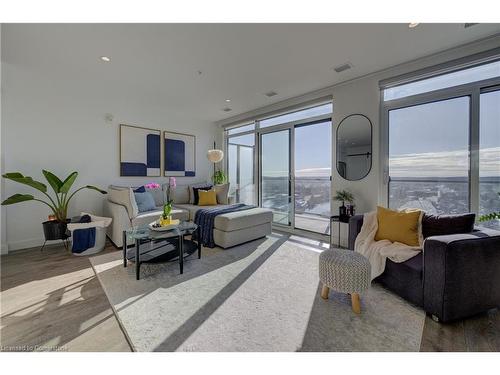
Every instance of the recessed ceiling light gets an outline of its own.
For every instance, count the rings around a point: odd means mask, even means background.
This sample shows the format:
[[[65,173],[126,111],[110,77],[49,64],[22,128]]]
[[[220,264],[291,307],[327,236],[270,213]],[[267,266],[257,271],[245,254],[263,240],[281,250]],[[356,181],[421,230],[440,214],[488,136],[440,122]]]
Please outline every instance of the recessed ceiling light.
[[[100,59],[105,62],[109,62],[111,61],[110,57],[105,56],[101,56]]]
[[[231,102],[231,99],[227,98],[229,99],[225,99],[225,102],[229,102],[227,103]]]
[[[410,28],[414,28],[418,26],[420,24],[418,23],[409,23],[408,27]]]
[[[272,97],[278,95],[277,92],[273,91],[270,91],[263,94],[268,97]]]
[[[222,109],[222,111],[227,112],[233,111],[232,110],[232,109],[228,107],[226,107]]]

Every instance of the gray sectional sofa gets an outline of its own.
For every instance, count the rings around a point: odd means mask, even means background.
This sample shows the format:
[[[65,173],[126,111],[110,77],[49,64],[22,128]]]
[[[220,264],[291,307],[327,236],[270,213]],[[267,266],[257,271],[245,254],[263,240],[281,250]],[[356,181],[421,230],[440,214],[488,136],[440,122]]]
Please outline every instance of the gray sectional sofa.
[[[153,195],[157,206],[155,210],[140,213],[137,208],[133,192],[134,187],[125,187],[109,186],[108,195],[104,203],[104,215],[113,218],[112,224],[108,228],[107,235],[116,247],[123,247],[122,232],[134,226],[147,225],[159,217],[163,210],[163,203],[166,199],[167,184],[161,187],[161,194],[156,190]],[[222,214],[216,217],[214,223],[214,236],[215,244],[222,248],[228,248],[263,237],[271,233],[272,227],[272,214],[271,210],[260,208],[254,208],[246,210]],[[178,185],[172,193],[173,203],[172,217],[184,221],[193,221],[197,210],[207,206],[200,206],[193,204],[192,187],[200,184]],[[227,186],[222,192],[226,197],[222,197],[218,190],[218,197],[226,204],[217,205],[223,207],[229,205],[230,201],[227,196]]]
[[[453,226],[441,229],[447,232],[440,235],[434,233],[428,236],[424,216],[423,227],[423,233],[425,240],[423,250],[420,254],[402,263],[396,263],[388,259],[384,273],[374,280],[410,302],[422,308],[436,319],[443,322],[466,318],[490,309],[500,307],[500,290],[498,286],[500,282],[500,232],[491,229],[481,228],[474,229],[474,218],[470,228],[465,232],[455,231]],[[350,218],[349,225],[349,249],[354,250],[355,240],[363,225],[363,215],[357,215]]]

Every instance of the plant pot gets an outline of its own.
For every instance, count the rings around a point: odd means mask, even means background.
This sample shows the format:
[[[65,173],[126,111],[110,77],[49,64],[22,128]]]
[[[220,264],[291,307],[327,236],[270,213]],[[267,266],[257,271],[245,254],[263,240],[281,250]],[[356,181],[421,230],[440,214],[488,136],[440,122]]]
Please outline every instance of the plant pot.
[[[69,237],[67,233],[67,223],[69,220],[65,223],[57,221],[46,221],[42,223],[45,239],[46,241],[57,240],[63,240]]]
[[[347,209],[343,203],[342,206],[339,207],[339,215],[340,217],[344,217],[347,216]]]

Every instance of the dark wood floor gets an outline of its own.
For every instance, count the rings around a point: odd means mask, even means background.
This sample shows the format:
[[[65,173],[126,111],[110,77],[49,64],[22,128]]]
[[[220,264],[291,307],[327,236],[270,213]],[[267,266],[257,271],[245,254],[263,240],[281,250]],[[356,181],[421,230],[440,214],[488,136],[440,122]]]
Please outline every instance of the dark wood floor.
[[[1,311],[0,338],[1,350],[54,350],[77,351],[131,351],[130,347],[121,329],[88,258],[71,256],[63,247],[48,247],[42,253],[37,249],[17,251],[1,257]],[[498,310],[492,310],[487,313],[462,321],[446,324],[437,323],[426,317],[420,351],[500,351],[500,314]],[[108,245],[104,251],[117,251],[113,246]]]
[[[420,351],[427,352],[443,351],[466,352],[496,352],[500,351],[500,313],[497,308],[482,314],[460,321],[444,324],[433,321],[430,317],[426,317],[422,338]]]

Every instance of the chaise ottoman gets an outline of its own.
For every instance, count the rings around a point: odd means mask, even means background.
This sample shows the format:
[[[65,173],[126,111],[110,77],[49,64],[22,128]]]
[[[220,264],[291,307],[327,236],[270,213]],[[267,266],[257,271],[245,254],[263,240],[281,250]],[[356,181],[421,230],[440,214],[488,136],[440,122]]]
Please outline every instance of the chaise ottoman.
[[[214,221],[214,241],[217,246],[224,248],[228,248],[269,235],[272,231],[272,210],[261,208],[253,208],[251,209],[223,214],[216,217]]]

